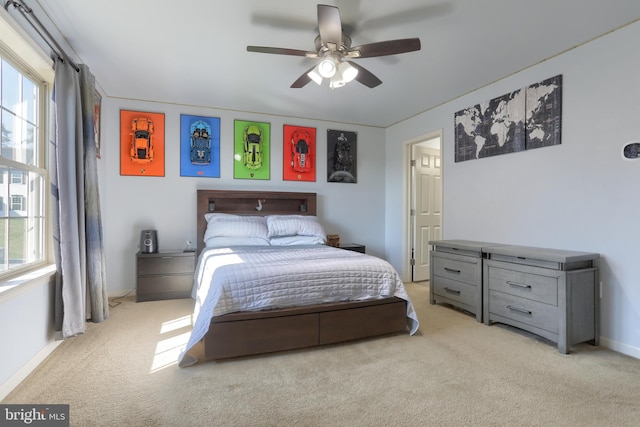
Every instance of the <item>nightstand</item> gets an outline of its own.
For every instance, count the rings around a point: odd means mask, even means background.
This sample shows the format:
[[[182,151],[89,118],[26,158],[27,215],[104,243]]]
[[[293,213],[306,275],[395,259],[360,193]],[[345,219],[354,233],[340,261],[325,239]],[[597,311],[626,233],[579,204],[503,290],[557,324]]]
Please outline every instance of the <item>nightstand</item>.
[[[136,302],[146,301],[185,298],[191,298],[196,257],[195,252],[171,251],[163,251],[156,253],[136,253]]]
[[[353,251],[361,253],[365,253],[365,249],[366,249],[365,245],[363,245],[355,243],[342,243],[337,246],[341,249]]]
[[[430,258],[430,304],[443,303],[463,309],[475,315],[478,322],[482,322],[483,307],[482,303],[483,287],[483,248],[492,245],[489,243],[461,240],[428,241],[433,247],[429,254]]]

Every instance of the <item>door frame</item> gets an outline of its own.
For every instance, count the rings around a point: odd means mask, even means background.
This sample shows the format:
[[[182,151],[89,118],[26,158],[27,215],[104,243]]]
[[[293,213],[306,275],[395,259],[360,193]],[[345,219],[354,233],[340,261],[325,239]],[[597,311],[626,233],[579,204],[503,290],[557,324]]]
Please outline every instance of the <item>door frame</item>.
[[[405,192],[404,196],[405,204],[403,208],[404,228],[404,239],[405,243],[403,253],[403,279],[410,282],[413,270],[411,264],[413,240],[413,221],[411,215],[411,206],[414,194],[414,189],[412,184],[413,176],[413,169],[411,163],[412,158],[413,146],[431,139],[439,138],[440,143],[441,173],[441,179],[442,185],[441,196],[443,200],[442,207],[441,226],[441,230],[444,231],[444,213],[445,209],[444,202],[444,178],[443,129],[439,129],[422,135],[405,142],[404,159],[403,165],[404,173],[404,186]]]

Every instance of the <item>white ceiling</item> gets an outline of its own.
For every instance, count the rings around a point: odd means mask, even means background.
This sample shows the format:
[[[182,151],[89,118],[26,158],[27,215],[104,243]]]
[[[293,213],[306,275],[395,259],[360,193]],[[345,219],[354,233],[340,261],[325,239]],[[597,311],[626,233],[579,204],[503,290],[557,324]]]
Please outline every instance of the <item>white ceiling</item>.
[[[313,51],[317,33],[316,2],[308,0],[177,0],[36,0],[25,0],[27,4],[42,8],[45,16],[38,16],[56,35],[58,30],[71,47],[70,55],[89,66],[104,94],[110,97],[209,107],[242,111],[238,118],[251,119],[251,112],[386,127],[575,47],[640,18],[640,0],[361,0],[325,1],[340,8],[343,25],[356,45],[401,38],[419,37],[423,45],[420,51],[388,57],[355,60],[381,79],[383,84],[371,90],[357,81],[335,90],[311,83],[301,89],[290,89],[290,84],[314,64],[314,59],[246,52],[246,45],[271,46]]]

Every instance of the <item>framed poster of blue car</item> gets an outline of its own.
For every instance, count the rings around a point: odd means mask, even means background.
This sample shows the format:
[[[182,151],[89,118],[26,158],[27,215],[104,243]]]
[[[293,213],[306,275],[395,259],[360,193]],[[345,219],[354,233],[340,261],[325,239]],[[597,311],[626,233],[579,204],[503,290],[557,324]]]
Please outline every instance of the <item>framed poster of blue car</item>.
[[[234,179],[270,180],[270,123],[258,122],[239,120],[234,120]]]
[[[180,121],[180,175],[183,176],[220,178],[220,118],[198,116],[182,114]]]

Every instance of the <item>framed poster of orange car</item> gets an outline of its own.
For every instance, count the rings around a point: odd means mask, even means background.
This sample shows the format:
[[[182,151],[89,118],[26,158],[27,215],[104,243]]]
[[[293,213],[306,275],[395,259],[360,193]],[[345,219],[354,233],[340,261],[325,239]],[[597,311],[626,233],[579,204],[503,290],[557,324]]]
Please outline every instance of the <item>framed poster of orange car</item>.
[[[165,150],[164,136],[165,132],[165,118],[163,113],[158,113],[124,110],[120,110],[120,174],[128,176],[164,176]]]
[[[241,179],[270,180],[270,123],[236,120],[234,122],[234,179]]]
[[[316,163],[315,159],[316,153],[316,129],[314,128],[284,125],[283,130],[283,180],[298,181],[316,181]]]

